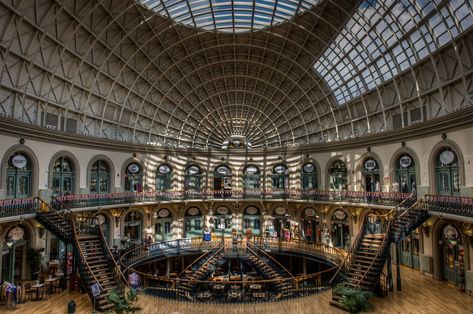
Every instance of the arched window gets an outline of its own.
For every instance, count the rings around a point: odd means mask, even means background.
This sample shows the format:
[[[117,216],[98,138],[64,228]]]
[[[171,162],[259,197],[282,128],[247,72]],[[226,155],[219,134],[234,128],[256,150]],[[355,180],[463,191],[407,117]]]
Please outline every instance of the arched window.
[[[161,164],[163,165],[158,166],[156,177],[156,190],[159,191],[167,191],[172,189],[172,169],[169,165],[165,164]]]
[[[254,165],[248,165],[244,170],[244,179],[243,177],[244,190],[245,196],[251,196],[255,194],[259,194],[260,184],[260,171],[258,167]]]
[[[19,152],[10,156],[8,160],[6,178],[7,195],[5,196],[9,199],[27,198],[32,196],[32,171],[33,169],[31,160],[26,156],[28,155]]]
[[[285,193],[284,192],[284,190],[288,189],[289,185],[289,173],[288,169],[285,165],[281,164],[277,164],[273,169],[272,176],[272,184],[273,192]]]
[[[73,164],[69,158],[65,157],[60,157],[55,161],[53,166],[52,181],[52,194],[55,196],[69,195],[74,193],[74,180],[75,176]]]
[[[5,234],[3,245],[1,274],[0,275],[3,281],[14,282],[18,282],[25,278],[28,260],[27,259],[27,251],[31,244],[31,238],[27,228],[20,224],[9,229]],[[39,267],[33,271],[35,272],[39,272]]]
[[[362,182],[364,190],[367,192],[381,192],[379,164],[376,159],[370,157],[365,159],[362,166],[362,170],[363,182]]]
[[[130,192],[142,192],[143,190],[143,172],[142,168],[139,164],[133,162],[129,164],[128,164],[125,170],[125,191]]]
[[[302,167],[301,182],[301,186],[302,190],[308,190],[317,189],[317,171],[316,166],[312,163],[307,163]]]
[[[330,170],[329,168],[329,187],[330,191],[343,191],[347,190],[347,168],[345,162],[341,160],[337,160],[332,163]]]
[[[260,236],[261,234],[261,214],[258,208],[254,206],[249,206],[244,210],[243,219],[243,226],[245,233],[246,231],[247,236],[250,235]]]
[[[196,165],[191,165],[186,169],[185,174],[185,190],[190,191],[200,191],[201,189],[201,177],[202,179],[201,169]]]
[[[446,225],[440,230],[441,234],[438,242],[441,246],[439,254],[439,259],[441,259],[441,278],[457,286],[464,283],[460,275],[464,272],[465,260],[464,261],[465,253],[465,248],[463,242],[461,230],[453,225],[450,224]]]
[[[185,237],[188,238],[194,237],[198,237],[202,236],[203,232],[202,227],[203,222],[203,218],[200,209],[196,207],[191,207],[186,211],[185,224]]]
[[[225,165],[221,165],[216,167],[214,171],[214,197],[231,197],[232,181],[232,173],[229,167]]]
[[[437,194],[442,195],[460,195],[460,183],[459,164],[458,157],[455,151],[450,148],[445,148],[437,155],[436,160],[436,186]]]
[[[408,154],[402,154],[397,161],[396,176],[396,180],[393,189],[395,192],[410,193],[416,193],[417,189],[416,188],[416,171],[415,162],[413,158]]]
[[[92,164],[90,172],[90,193],[110,193],[110,168],[107,162],[103,160],[97,160]]]

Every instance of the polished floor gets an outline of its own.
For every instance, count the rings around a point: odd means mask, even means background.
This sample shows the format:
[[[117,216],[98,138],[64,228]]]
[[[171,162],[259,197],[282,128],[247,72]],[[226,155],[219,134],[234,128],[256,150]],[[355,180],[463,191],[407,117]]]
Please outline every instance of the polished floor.
[[[388,297],[381,299],[372,299],[375,306],[375,313],[419,313],[440,314],[473,313],[473,297],[458,291],[444,282],[437,281],[407,268],[402,268],[403,291],[390,293]],[[191,313],[272,313],[283,313],[287,314],[300,313],[345,313],[329,305],[331,291],[318,295],[294,300],[270,303],[233,305],[201,304],[182,303],[178,302],[158,299],[140,295],[139,304],[143,310],[139,313],[168,313],[172,314]],[[92,313],[92,308],[86,294],[75,294],[63,293],[44,301],[32,301],[19,305],[16,310],[10,310],[4,307],[0,307],[0,313],[7,313],[36,314],[45,313],[58,314],[67,313],[67,304],[72,298],[77,304],[77,313]]]

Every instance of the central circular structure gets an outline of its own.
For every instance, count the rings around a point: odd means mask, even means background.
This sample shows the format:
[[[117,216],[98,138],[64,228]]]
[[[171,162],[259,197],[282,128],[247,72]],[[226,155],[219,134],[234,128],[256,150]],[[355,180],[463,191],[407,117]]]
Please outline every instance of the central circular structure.
[[[234,0],[198,0],[194,1],[158,0],[137,0],[142,4],[149,9],[163,16],[168,17],[179,23],[192,27],[208,30],[212,30],[224,32],[233,32],[238,33],[264,29],[284,22],[299,14],[309,10],[317,4],[320,0],[242,0],[238,1]]]

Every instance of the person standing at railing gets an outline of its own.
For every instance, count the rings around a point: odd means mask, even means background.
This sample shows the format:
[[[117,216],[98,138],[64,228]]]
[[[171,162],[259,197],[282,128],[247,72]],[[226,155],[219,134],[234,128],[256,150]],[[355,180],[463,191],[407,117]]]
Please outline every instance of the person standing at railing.
[[[136,289],[140,288],[139,287],[140,279],[139,275],[135,272],[132,272],[128,277],[129,285],[130,283],[131,288]]]

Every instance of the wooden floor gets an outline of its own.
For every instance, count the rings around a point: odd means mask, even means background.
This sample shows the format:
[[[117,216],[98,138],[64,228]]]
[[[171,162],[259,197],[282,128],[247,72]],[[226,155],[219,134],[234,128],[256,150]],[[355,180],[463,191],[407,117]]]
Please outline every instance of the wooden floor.
[[[402,268],[403,291],[390,293],[388,297],[381,299],[372,299],[376,307],[374,313],[425,313],[434,314],[473,313],[473,297],[456,290],[445,282],[436,281],[426,276],[420,275],[418,271],[414,271],[407,268]],[[329,305],[331,291],[321,294],[294,300],[270,303],[233,305],[209,304],[195,304],[163,300],[145,296],[139,296],[139,305],[144,309],[139,313],[167,313],[171,314],[196,313],[228,313],[232,314],[251,313],[282,313],[286,314],[301,313],[345,313]],[[4,307],[0,307],[0,313],[36,314],[43,313],[60,314],[67,313],[67,304],[72,298],[77,304],[77,313],[92,313],[92,307],[86,294],[71,293],[62,293],[44,301],[32,301],[19,305],[16,310],[9,310]]]

